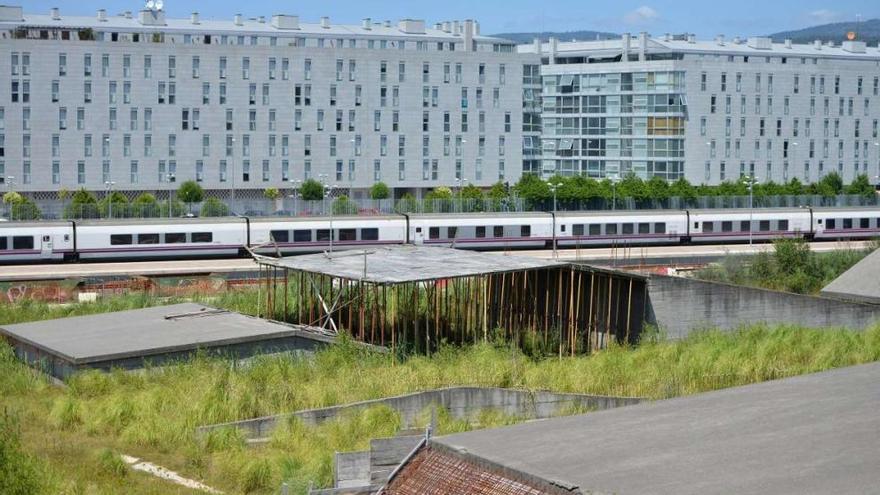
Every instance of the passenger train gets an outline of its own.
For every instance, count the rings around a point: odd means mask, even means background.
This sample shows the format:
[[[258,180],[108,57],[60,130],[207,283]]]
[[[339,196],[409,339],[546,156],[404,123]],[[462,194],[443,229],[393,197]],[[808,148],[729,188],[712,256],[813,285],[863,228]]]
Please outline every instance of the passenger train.
[[[409,214],[377,216],[301,217],[253,218],[249,217],[10,222],[0,222],[0,263],[67,261],[171,259],[246,256],[248,248],[264,254],[296,254],[327,250],[332,242],[335,249],[404,244],[453,246],[457,248],[493,250],[552,247],[554,243],[561,248],[619,245],[654,245],[688,243],[725,244],[752,240],[760,243],[785,236],[815,240],[863,239],[880,236],[880,208],[859,208],[812,208],[736,210],[614,211],[523,213]]]

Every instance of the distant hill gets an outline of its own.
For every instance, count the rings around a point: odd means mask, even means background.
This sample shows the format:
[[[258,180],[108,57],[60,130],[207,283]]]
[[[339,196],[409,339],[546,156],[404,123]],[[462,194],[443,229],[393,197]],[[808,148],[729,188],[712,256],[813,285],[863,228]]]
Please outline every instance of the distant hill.
[[[781,32],[770,35],[775,42],[781,42],[786,39],[790,39],[796,43],[809,43],[815,40],[842,42],[846,40],[846,34],[851,31],[858,33],[856,40],[865,41],[875,46],[880,40],[880,19],[870,19],[859,23],[852,21],[833,23],[815,26],[797,30]]]
[[[507,39],[522,44],[532,43],[536,37],[543,41],[547,42],[551,36],[561,41],[570,41],[574,40],[581,41],[593,41],[599,39],[615,39],[620,38],[620,35],[614,33],[602,32],[587,30],[577,30],[579,31],[556,32],[547,31],[543,32],[500,33],[491,36]]]

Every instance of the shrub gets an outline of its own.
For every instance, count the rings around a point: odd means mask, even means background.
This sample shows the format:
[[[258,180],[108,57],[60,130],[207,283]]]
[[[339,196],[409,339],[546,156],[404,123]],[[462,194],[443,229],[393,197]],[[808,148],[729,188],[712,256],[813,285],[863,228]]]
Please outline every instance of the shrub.
[[[128,467],[119,454],[108,448],[101,449],[97,456],[97,462],[102,472],[114,477],[121,478],[126,476],[128,472]]]
[[[204,192],[201,186],[195,181],[190,180],[182,183],[177,190],[177,199],[187,204],[191,212],[192,203],[197,203],[202,201],[204,196]]]
[[[371,199],[378,200],[387,199],[390,195],[390,190],[388,186],[383,182],[377,182],[370,188],[370,195]]]
[[[40,467],[36,460],[22,450],[21,446],[19,424],[18,418],[5,411],[0,416],[0,493],[7,495],[29,495],[41,492],[42,485]]]
[[[202,203],[200,214],[204,217],[220,217],[229,215],[229,209],[227,205],[215,197],[209,197]]]
[[[316,201],[324,199],[324,188],[321,183],[314,179],[307,179],[302,184],[300,188],[300,196],[303,200],[310,201]]]
[[[334,215],[348,215],[357,214],[358,210],[357,205],[352,202],[347,196],[343,195],[336,198],[333,202],[332,207],[332,211]]]

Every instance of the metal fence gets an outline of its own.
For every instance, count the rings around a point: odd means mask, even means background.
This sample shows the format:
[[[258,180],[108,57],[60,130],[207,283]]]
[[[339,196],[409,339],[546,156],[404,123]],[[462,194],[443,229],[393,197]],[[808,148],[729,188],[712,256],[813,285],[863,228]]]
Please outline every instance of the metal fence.
[[[276,200],[243,198],[231,203],[214,199],[200,203],[186,204],[176,201],[162,200],[148,204],[116,203],[109,207],[106,203],[87,205],[76,205],[56,200],[36,200],[37,208],[5,205],[3,218],[10,220],[53,219],[144,218],[166,218],[186,216],[217,216],[238,215],[258,217],[269,216],[381,215],[407,213],[453,213],[554,211],[553,199],[529,200],[521,198],[487,199],[443,199],[423,200],[411,199],[385,200],[333,198],[317,201],[309,201],[293,198],[285,198]],[[598,198],[586,201],[571,201],[557,198],[556,211],[590,211],[617,210],[749,208],[750,196],[706,196],[692,198],[672,197],[660,200],[656,199],[642,200],[631,198],[618,198],[614,201]],[[828,197],[817,195],[791,195],[787,196],[753,196],[752,201],[753,208],[840,207],[880,206],[877,196],[843,195]]]

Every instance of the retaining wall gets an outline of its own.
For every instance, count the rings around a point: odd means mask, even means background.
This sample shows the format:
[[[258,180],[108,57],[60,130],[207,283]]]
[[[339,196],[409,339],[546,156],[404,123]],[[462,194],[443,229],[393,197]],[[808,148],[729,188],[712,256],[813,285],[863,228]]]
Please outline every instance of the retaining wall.
[[[648,303],[646,313],[646,323],[655,325],[672,338],[683,338],[695,330],[710,328],[730,330],[743,325],[757,323],[780,324],[793,324],[817,328],[848,328],[859,331],[880,320],[880,306],[845,301],[822,297],[801,295],[679,277],[652,275],[648,282]]]
[[[196,433],[202,435],[214,429],[232,427],[241,429],[248,438],[259,438],[268,436],[274,428],[290,418],[297,417],[309,424],[319,424],[324,421],[331,420],[344,413],[353,413],[378,405],[388,406],[401,415],[401,427],[405,429],[414,427],[421,412],[432,406],[443,407],[456,419],[474,419],[483,409],[495,409],[505,414],[535,419],[553,417],[568,408],[608,409],[638,403],[641,399],[636,398],[614,397],[494,388],[470,387],[454,387],[420,392],[394,397],[366,401],[345,405],[301,411],[233,422],[199,427]]]

